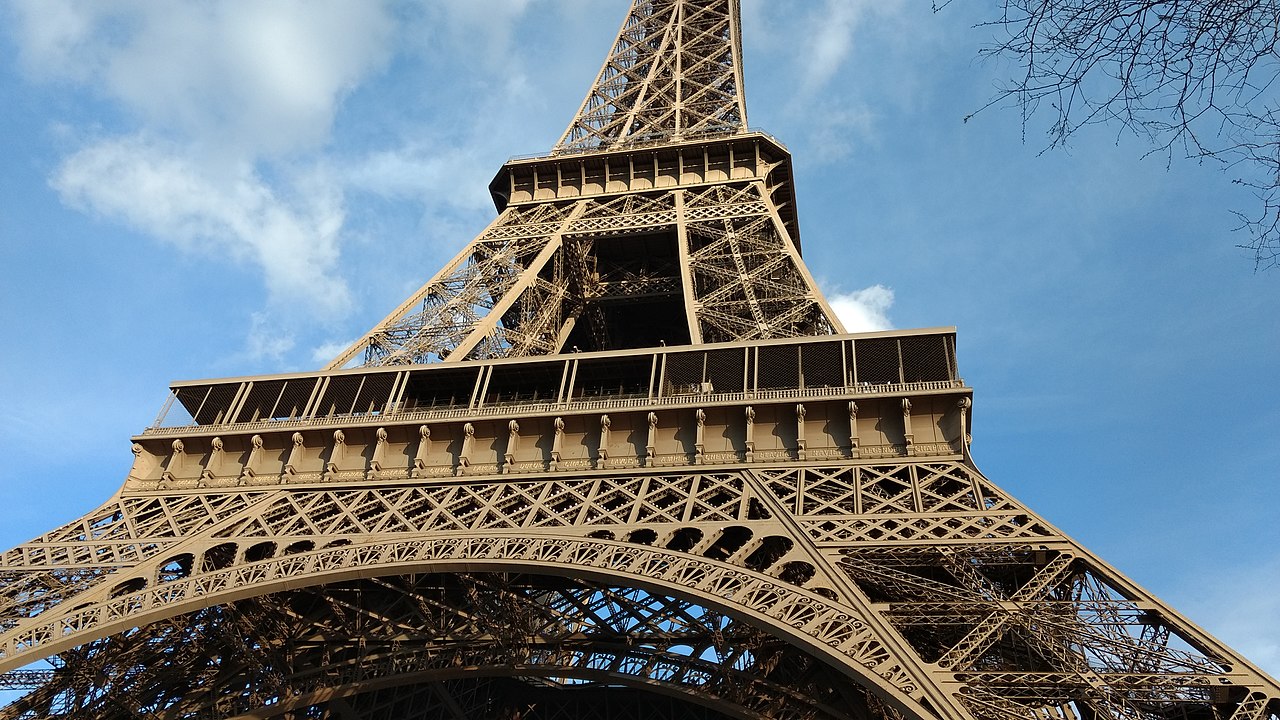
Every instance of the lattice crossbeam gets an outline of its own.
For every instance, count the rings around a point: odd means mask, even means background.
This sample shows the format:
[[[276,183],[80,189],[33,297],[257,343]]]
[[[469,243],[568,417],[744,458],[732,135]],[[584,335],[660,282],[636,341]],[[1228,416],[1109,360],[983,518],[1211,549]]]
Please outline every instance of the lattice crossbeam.
[[[545,355],[563,352],[567,329],[580,318],[588,318],[599,337],[607,338],[611,331],[600,314],[599,301],[608,298],[632,298],[649,293],[677,297],[693,308],[697,334],[703,341],[732,341],[828,334],[842,329],[804,265],[761,184],[739,182],[700,189],[637,193],[510,208],[419,291],[329,365],[333,369],[358,361],[367,366]],[[679,235],[691,244],[684,271],[672,257],[663,274],[634,273],[606,268],[603,276],[594,259],[614,235],[640,232]],[[689,273],[691,296],[681,298],[680,272]]]
[[[270,708],[267,716],[330,702],[334,697],[359,697],[365,687],[425,680],[459,666],[484,669],[491,675],[539,677],[544,684],[626,684],[666,686],[675,694],[720,698],[716,704],[739,708],[747,717],[834,718],[847,716],[841,704],[851,699],[865,704],[866,693],[853,685],[838,695],[835,689],[847,683],[756,629],[693,603],[634,590],[569,581],[554,585],[537,579],[489,575],[460,575],[324,586],[274,598],[270,604],[250,601],[215,607],[93,645],[65,662],[36,692],[7,709],[0,717],[25,717],[35,708],[58,705],[62,714],[116,717],[113,698],[132,697],[135,710],[145,710],[162,717],[209,718]],[[187,688],[175,696],[166,689]]]
[[[136,439],[134,468],[117,498],[83,517],[0,556],[0,687],[31,690],[0,712],[0,720],[92,719],[435,720],[614,718],[632,720],[1280,720],[1280,685],[1110,567],[981,475],[967,453],[971,400],[954,367],[954,346],[926,331],[811,342],[749,342],[843,331],[799,255],[789,155],[772,137],[747,131],[738,0],[635,0],[582,107],[551,155],[509,161],[490,187],[500,215],[435,276],[329,366],[470,362],[467,370],[323,374],[300,414],[244,412],[275,380],[220,385],[227,406],[187,428],[154,427]],[[382,404],[329,399],[329,381],[373,378]],[[421,405],[407,387],[457,398],[450,376],[475,387],[463,405]],[[631,351],[667,340],[679,343],[737,342],[735,347]],[[582,343],[589,354],[536,363],[486,361],[558,354]],[[593,395],[619,375],[615,395]]]
[[[961,531],[945,546],[846,541],[838,569],[870,600],[888,605],[854,611],[866,618],[852,624],[796,596],[777,583],[745,585],[714,565],[670,559],[699,555],[789,578],[798,557],[819,558],[773,548],[781,512],[798,517],[847,521],[925,518],[929,507],[996,517],[1028,512],[970,467],[958,463],[907,462],[887,465],[763,468],[756,475],[731,472],[596,476],[360,488],[291,488],[242,494],[157,496],[113,507],[139,510],[138,517],[108,512],[94,531],[104,538],[166,515],[156,508],[186,508],[192,497],[204,497],[206,510],[223,509],[216,522],[179,521],[181,510],[162,525],[174,544],[168,552],[188,552],[186,572],[153,589],[122,596],[101,581],[108,577],[121,588],[161,572],[167,555],[140,562],[136,574],[116,568],[64,602],[32,609],[30,620],[5,634],[17,641],[0,649],[6,657],[57,642],[66,631],[94,634],[102,622],[131,627],[130,615],[209,593],[241,593],[259,582],[273,588],[290,578],[429,557],[520,556],[550,565],[628,567],[638,577],[659,577],[764,611],[775,621],[816,634],[896,685],[911,686],[910,666],[864,624],[880,617],[929,663],[953,668],[949,681],[966,690],[961,704],[980,713],[1081,703],[1111,717],[1143,716],[1153,704],[1168,708],[1237,701],[1221,690],[1222,677],[1243,678],[1212,654],[1194,648],[1199,631],[1115,590],[1075,553],[1016,543],[973,545]],[[303,617],[332,617],[363,650],[391,657],[408,643],[435,643],[431,662],[479,664],[479,656],[454,660],[450,643],[476,631],[495,638],[494,618],[518,628],[537,663],[521,671],[549,682],[559,676],[630,677],[627,673],[662,672],[668,681],[718,675],[674,666],[657,656],[555,644],[553,637],[576,638],[590,624],[613,640],[654,632],[692,648],[685,657],[712,658],[737,672],[777,666],[756,641],[737,649],[719,620],[696,602],[655,596],[635,605],[612,591],[573,594],[541,584],[537,603],[482,600],[492,581],[471,581],[471,594],[447,600],[417,594],[394,574],[370,582],[385,598],[376,610],[363,605],[356,593],[306,590],[319,604]],[[265,697],[304,689],[308,681],[335,687],[334,674],[290,674],[247,635],[222,640]],[[293,653],[328,651],[334,666],[355,703],[366,671],[339,658],[335,630],[299,630],[260,614],[271,604],[241,615],[259,631],[290,640]],[[638,555],[621,565],[600,545],[572,549],[563,539],[544,544],[511,537],[477,543],[475,533],[572,533],[576,529],[677,549],[664,560]],[[69,665],[44,680],[29,709],[81,681]],[[120,690],[139,707],[176,702],[173,695],[135,685]],[[163,633],[190,632],[190,623],[178,617],[144,625]],[[205,666],[198,684],[228,677],[233,666]],[[212,563],[229,541],[239,548],[230,568]],[[1029,662],[1022,670],[994,673],[987,669],[995,656],[1005,663]],[[110,634],[101,643],[147,643],[144,635]],[[252,557],[267,542],[275,553],[294,552],[263,561]],[[74,523],[44,539],[56,540],[87,525]],[[372,672],[407,671],[402,661]],[[757,541],[733,540],[752,527]],[[141,683],[141,675],[127,673],[120,682]],[[379,536],[389,541],[378,546],[359,545]],[[191,705],[183,716],[204,717]]]
[[[635,0],[617,39],[578,114],[556,146],[556,152],[580,151],[631,143],[648,143],[700,135],[745,131],[747,125],[745,99],[742,89],[741,33],[738,15],[738,0],[694,1],[686,0]]]

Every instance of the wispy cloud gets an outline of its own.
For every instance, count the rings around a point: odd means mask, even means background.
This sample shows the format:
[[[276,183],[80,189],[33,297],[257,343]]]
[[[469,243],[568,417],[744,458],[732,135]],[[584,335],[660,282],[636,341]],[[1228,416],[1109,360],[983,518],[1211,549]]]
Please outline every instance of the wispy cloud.
[[[251,318],[251,322],[246,344],[246,356],[251,360],[259,362],[269,360],[278,363],[282,363],[287,354],[294,348],[296,342],[292,334],[276,326],[268,316],[263,313],[254,313]]]
[[[300,301],[320,313],[340,313],[348,304],[351,296],[344,281],[334,273],[339,253],[338,241],[344,215],[341,193],[323,172],[292,168],[273,183],[267,182],[251,163],[241,162],[230,168],[214,169],[183,147],[143,135],[130,135],[91,142],[65,159],[51,181],[66,203],[112,218],[192,252],[209,257],[228,256],[260,266],[271,298],[284,302]]]
[[[323,343],[311,349],[311,360],[317,365],[324,365],[335,359],[338,355],[347,349],[354,341],[354,339],[345,341],[332,341]]]
[[[352,162],[344,171],[344,181],[351,188],[374,193],[387,198],[423,201],[464,211],[485,210],[491,212],[493,206],[487,187],[494,171],[489,164],[477,160],[485,143],[482,139],[463,147],[441,147],[442,143],[410,141],[393,148],[373,152]]]
[[[509,46],[516,21],[528,10],[534,0],[439,0],[423,5],[429,17],[444,24],[448,36],[455,41],[472,43],[481,42],[486,48],[485,56],[496,62],[501,62]]]
[[[806,18],[810,41],[804,46],[801,56],[800,95],[809,96],[826,87],[844,67],[854,54],[860,31],[866,19],[872,15],[887,16],[900,13],[904,6],[902,0],[827,0],[820,9],[812,10]],[[878,26],[883,32],[883,22]]]
[[[812,107],[813,121],[809,124],[810,140],[817,146],[823,148],[823,153],[817,160],[821,163],[832,163],[841,161],[853,153],[858,146],[874,141],[876,136],[875,114],[868,105],[858,102],[850,102],[834,99],[829,99],[822,103],[817,103]]]
[[[809,141],[823,148],[822,158],[829,162],[839,161],[849,156],[860,145],[872,141],[875,136],[876,105],[868,98],[867,88],[860,83],[843,82],[844,77],[851,75],[864,79],[868,74],[855,65],[865,44],[860,36],[869,19],[881,20],[901,12],[904,6],[901,0],[828,0],[820,5],[806,6],[806,12],[797,19],[805,36],[810,39],[793,58],[798,84],[786,111],[793,117],[803,117],[810,134]],[[888,23],[876,22],[877,31],[881,33]],[[864,60],[869,51],[862,51],[860,58]]]
[[[189,251],[212,257],[226,256],[260,266],[271,299],[320,314],[341,313],[349,304],[349,290],[336,271],[344,216],[343,193],[315,157],[329,139],[334,118],[343,95],[386,60],[394,23],[383,3],[334,0],[272,2],[148,2],[129,0],[110,4],[74,3],[67,0],[17,0],[13,6],[22,61],[34,80],[79,83],[123,112],[116,128],[69,128],[80,145],[63,159],[51,181],[65,202],[127,225]]]
[[[894,290],[878,284],[849,293],[838,293],[827,296],[830,304],[848,332],[868,332],[892,329],[893,325],[888,317],[888,312],[894,301]]]
[[[852,51],[855,38],[855,32],[862,20],[875,4],[866,0],[827,0],[823,8],[809,16],[812,28],[811,41],[804,48],[804,73],[801,77],[801,94],[810,95],[824,87],[840,69]]]
[[[79,82],[123,108],[136,126],[171,134],[176,139],[256,158],[312,148],[327,140],[335,111],[344,93],[388,59],[394,25],[385,3],[344,0],[285,0],[269,3],[226,0],[219,2],[121,0],[114,3],[77,3],[70,0],[14,0],[15,33],[24,67],[35,79]]]

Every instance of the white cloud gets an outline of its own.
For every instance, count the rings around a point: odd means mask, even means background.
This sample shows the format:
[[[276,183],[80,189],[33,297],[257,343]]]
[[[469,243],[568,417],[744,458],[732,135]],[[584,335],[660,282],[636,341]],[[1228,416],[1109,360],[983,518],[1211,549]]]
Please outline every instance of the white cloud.
[[[497,60],[494,54],[505,51],[510,42],[516,21],[524,14],[533,0],[444,0],[436,2],[433,7],[442,13],[450,34],[454,40],[469,42],[479,41],[488,48],[487,55]]]
[[[318,365],[322,366],[332,361],[341,353],[351,346],[354,340],[348,340],[346,341],[329,341],[313,348],[311,354],[311,360]]]
[[[842,99],[828,98],[822,104],[815,103],[812,107],[814,119],[809,126],[811,142],[824,150],[816,159],[818,163],[838,163],[844,161],[860,143],[873,142],[876,136],[875,115],[869,107],[856,101],[851,102]]]
[[[796,82],[784,112],[807,131],[809,143],[822,149],[817,162],[838,162],[848,157],[858,146],[874,140],[879,109],[875,88],[868,86],[868,78],[875,76],[854,63],[868,61],[868,56],[881,60],[877,53],[886,40],[880,34],[889,26],[896,32],[901,24],[887,21],[897,20],[907,6],[902,0],[827,0],[821,3],[806,4],[802,11],[780,5],[744,5],[744,13],[757,16],[755,24],[787,27],[786,34],[801,34],[808,40],[797,50],[790,46],[775,49],[775,53],[786,57]],[[859,35],[870,22],[878,33],[875,38],[865,39]]]
[[[447,205],[466,211],[482,210],[491,211],[493,206],[487,187],[494,173],[490,163],[480,162],[475,146],[442,148],[433,144],[414,142],[396,148],[372,153],[351,164],[345,171],[344,179],[350,186],[390,198],[434,201],[435,205]]]
[[[189,141],[247,153],[276,153],[309,148],[325,141],[339,100],[366,74],[387,60],[394,25],[384,3],[349,0],[281,0],[269,3],[235,0],[218,2],[121,0],[114,3],[74,3],[67,0],[14,0],[21,55],[28,72],[40,79],[68,79],[84,83],[110,100],[120,103],[144,127],[173,133]]]
[[[473,216],[489,211],[487,187],[493,162],[479,162],[478,153],[500,159],[520,144],[508,145],[489,128],[480,133],[463,117],[434,137],[402,137],[354,151],[334,142],[333,124],[346,96],[390,62],[394,54],[416,49],[432,62],[483,63],[477,94],[488,98],[490,112],[537,100],[510,49],[511,34],[534,0],[442,0],[425,4],[398,0],[187,0],[116,0],[110,3],[81,3],[74,0],[10,0],[11,27],[25,71],[34,81],[66,83],[106,101],[119,116],[101,115],[57,128],[68,151],[50,181],[65,203],[126,225],[204,258],[229,258],[260,267],[272,306],[267,311],[342,319],[352,300],[339,257],[346,242],[362,237],[360,228],[347,228],[345,193],[354,190],[425,205],[424,218],[435,239],[450,240],[459,215],[467,217],[465,239],[475,232]],[[427,91],[454,81],[425,76]]]
[[[888,318],[887,314],[894,301],[894,290],[879,284],[850,293],[839,293],[828,296],[830,305],[843,324],[847,332],[867,332],[893,329],[893,325]]]
[[[123,110],[120,129],[76,128],[61,131],[80,146],[63,159],[51,181],[66,203],[117,221],[207,258],[226,256],[260,266],[271,300],[303,309],[305,314],[342,314],[351,297],[337,269],[344,217],[342,189],[323,168],[334,117],[345,94],[389,59],[395,25],[386,3],[361,0],[249,0],[83,3],[66,0],[13,0],[13,28],[24,66],[35,81],[71,81]]]
[[[810,95],[826,86],[846,62],[853,51],[857,31],[867,15],[873,13],[884,15],[897,12],[903,7],[901,0],[827,0],[824,7],[809,16],[810,30],[808,34],[810,42],[806,43],[802,63],[803,70],[800,89],[801,95]]]
[[[52,182],[67,203],[123,222],[185,249],[215,258],[224,255],[261,266],[270,296],[278,302],[306,304],[323,313],[341,313],[351,299],[346,284],[333,272],[338,259],[338,234],[344,220],[341,195],[320,172],[294,174],[284,185],[295,192],[288,197],[266,183],[248,163],[218,171],[186,154],[182,147],[137,136],[96,141],[65,159]]]
[[[854,33],[860,21],[867,11],[869,3],[862,0],[828,0],[824,9],[813,16],[814,31],[805,47],[805,71],[801,81],[801,92],[807,95],[819,90],[830,81],[852,50]]]
[[[292,334],[273,326],[269,317],[262,313],[252,313],[249,333],[246,339],[246,347],[245,354],[249,360],[257,362],[268,360],[278,363],[283,362],[286,355],[292,350],[296,343]]]
[[[99,65],[75,62],[77,56],[84,60],[93,59],[87,47],[100,8],[86,8],[70,0],[11,0],[10,7],[16,21],[20,58],[27,71],[33,75],[44,75],[68,78],[84,78]]]

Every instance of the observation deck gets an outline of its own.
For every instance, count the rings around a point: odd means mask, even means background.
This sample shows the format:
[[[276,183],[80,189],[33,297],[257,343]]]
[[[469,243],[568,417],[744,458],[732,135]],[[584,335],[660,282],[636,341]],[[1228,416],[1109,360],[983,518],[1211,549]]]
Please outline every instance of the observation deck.
[[[170,396],[155,423],[133,439],[137,460],[125,489],[154,490],[285,483],[377,480],[704,465],[964,455],[971,391],[957,372],[954,328],[914,330],[502,359],[454,364],[406,365],[172,383]]]

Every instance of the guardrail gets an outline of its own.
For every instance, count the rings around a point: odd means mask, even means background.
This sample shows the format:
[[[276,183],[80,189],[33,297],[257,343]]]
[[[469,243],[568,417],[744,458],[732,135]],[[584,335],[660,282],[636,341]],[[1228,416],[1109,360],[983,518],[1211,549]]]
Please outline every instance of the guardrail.
[[[842,396],[903,395],[923,392],[962,389],[967,387],[963,379],[951,381],[932,381],[912,383],[864,383],[854,386],[833,386],[809,388],[795,388],[728,393],[686,393],[652,398],[639,396],[590,399],[576,399],[565,402],[512,402],[489,404],[477,407],[453,406],[445,408],[415,409],[390,409],[384,412],[348,414],[302,419],[271,420],[212,425],[154,426],[143,431],[143,435],[168,435],[194,429],[234,433],[250,431],[372,424],[382,421],[394,423],[472,418],[502,417],[596,410],[621,410],[651,407],[695,407],[700,405],[760,401],[792,400]]]
[[[527,160],[542,159],[550,160],[595,153],[635,150],[686,142],[696,142],[737,137],[754,134],[762,136],[786,150],[786,146],[773,135],[759,128],[746,128],[748,129],[715,132],[689,133],[678,135],[674,133],[661,136],[637,140],[623,140],[609,146],[579,147],[568,148],[541,153],[515,155],[508,158],[507,163]]]

